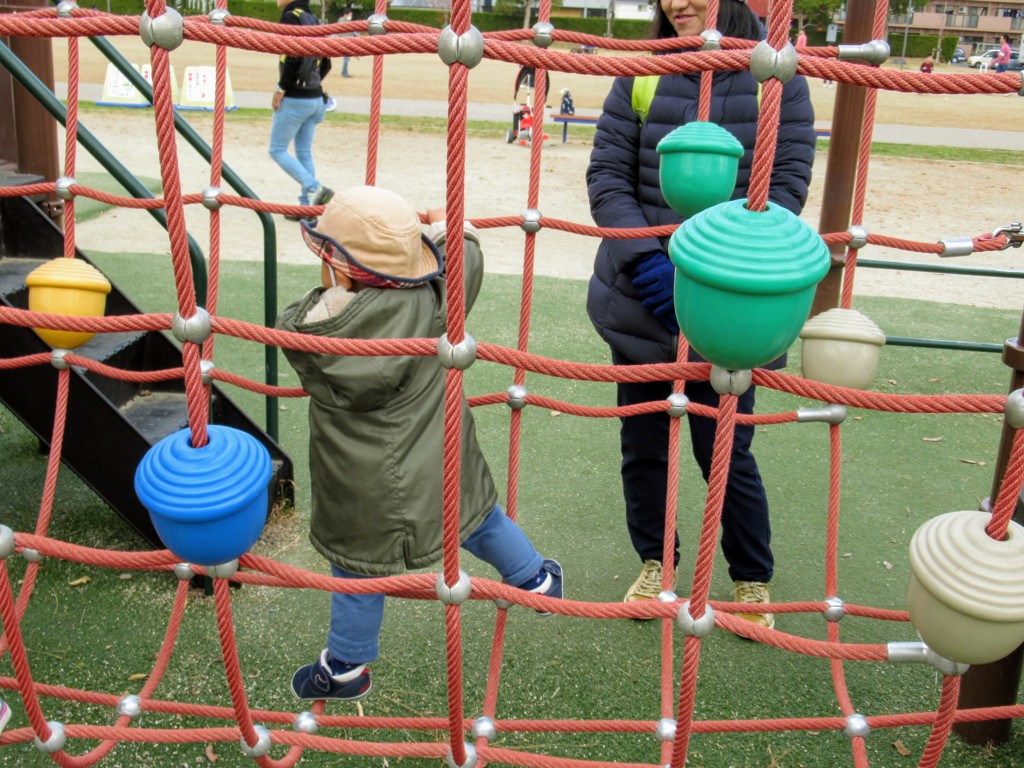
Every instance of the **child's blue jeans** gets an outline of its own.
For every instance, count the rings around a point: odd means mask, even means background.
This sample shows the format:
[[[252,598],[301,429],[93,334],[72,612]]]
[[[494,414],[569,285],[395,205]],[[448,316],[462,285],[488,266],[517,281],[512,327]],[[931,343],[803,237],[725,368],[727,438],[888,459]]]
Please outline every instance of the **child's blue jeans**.
[[[331,593],[331,619],[327,647],[333,659],[350,663],[366,663],[375,660],[379,654],[379,637],[383,619],[385,593],[363,594]],[[505,583],[516,585],[524,584],[541,569],[544,560],[517,524],[505,515],[500,505],[496,505],[481,524],[462,544],[462,548],[496,568]],[[344,570],[332,564],[332,574],[339,578],[368,578]]]

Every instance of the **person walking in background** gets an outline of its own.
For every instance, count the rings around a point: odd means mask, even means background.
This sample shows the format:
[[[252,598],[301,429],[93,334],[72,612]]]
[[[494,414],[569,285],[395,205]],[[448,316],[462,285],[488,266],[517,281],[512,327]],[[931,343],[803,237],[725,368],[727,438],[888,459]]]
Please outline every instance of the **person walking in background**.
[[[701,89],[700,73],[661,75],[644,118],[640,117],[633,102],[634,77],[616,77],[604,103],[586,176],[592,216],[598,227],[639,228],[680,223],[679,215],[668,206],[660,190],[656,146],[674,128],[696,119]],[[588,288],[587,311],[596,330],[610,346],[613,364],[624,365],[673,362],[676,358],[679,331],[673,304],[674,267],[666,254],[667,239],[602,239]],[[661,411],[620,419],[621,471],[627,526],[633,547],[643,564],[639,576],[626,593],[624,602],[656,598],[661,590],[670,417]],[[767,498],[751,448],[754,426],[737,426],[722,515],[722,546],[738,603],[769,603],[769,585],[774,569]],[[798,75],[784,85],[769,200],[798,215],[805,204],[815,152],[814,115],[805,78]],[[758,84],[748,70],[714,73],[709,118],[732,133],[744,147],[733,198],[746,198],[759,116]],[[661,0],[655,7],[652,38],[695,37],[705,30],[706,0]],[[717,25],[723,36],[754,40],[764,37],[760,21],[741,0],[721,0]],[[716,424],[713,419],[687,414],[693,453],[705,479],[709,476]],[[618,406],[665,400],[672,392],[671,381],[617,384]],[[684,390],[691,402],[717,407],[719,397],[708,382],[690,381]],[[739,397],[739,413],[753,413],[755,393],[753,386]],[[747,613],[744,618],[770,628],[775,625],[772,614]],[[765,367],[778,368],[785,364],[782,358]],[[691,348],[689,360],[700,360]]]
[[[997,73],[1004,73],[1011,61],[1011,50],[1008,36],[1004,34],[1000,36],[1001,45],[998,53],[993,62]]]
[[[807,46],[807,37],[805,29],[800,29],[799,33],[797,37],[795,45],[797,48],[801,48]]]
[[[350,57],[346,56],[342,58],[341,78],[350,78],[351,76],[348,70],[350,59]],[[340,18],[340,22],[351,22],[353,18],[352,10],[346,10]],[[343,33],[338,36],[348,36],[354,37],[359,36],[355,31]]]
[[[309,460],[312,501],[309,541],[330,562],[334,577],[350,579],[387,576],[431,565],[442,558],[443,468],[445,369],[436,355],[346,356],[284,348],[285,355],[309,395]],[[324,338],[439,338],[446,330],[446,285],[442,250],[447,242],[444,209],[427,211],[431,229],[423,234],[417,211],[395,192],[367,186],[342,191],[329,202],[315,226],[302,223],[304,242],[322,260],[320,285],[286,308],[276,324],[279,329]],[[461,547],[496,568],[505,583],[523,590],[552,597],[563,597],[563,578],[560,563],[540,555],[520,527],[502,511],[488,464],[476,439],[473,416],[463,396],[459,525]],[[385,593],[351,594],[333,592],[327,646],[315,661],[296,670],[291,688],[298,699],[357,701],[371,690],[369,663],[378,657]],[[471,309],[483,280],[483,256],[474,229],[464,226],[465,309]]]
[[[298,201],[300,205],[322,205],[329,200],[333,192],[321,184],[317,178],[312,152],[316,126],[324,120],[327,105],[321,82],[331,69],[331,60],[326,57],[294,57],[281,55],[279,62],[279,79],[272,100],[273,116],[269,146],[269,153],[272,159],[301,186]],[[282,11],[280,23],[292,25],[318,25],[320,20],[309,9],[309,0],[276,0]],[[298,220],[302,217],[288,215],[287,220]],[[289,153],[289,147],[294,143],[294,155]]]
[[[922,62],[920,66],[920,72],[927,74],[932,74],[934,67],[934,60],[932,56],[928,54]]]

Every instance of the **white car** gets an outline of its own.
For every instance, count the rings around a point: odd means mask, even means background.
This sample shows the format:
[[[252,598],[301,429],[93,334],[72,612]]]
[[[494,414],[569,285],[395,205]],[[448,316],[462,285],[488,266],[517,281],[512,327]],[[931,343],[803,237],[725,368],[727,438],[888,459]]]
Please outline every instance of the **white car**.
[[[967,62],[968,66],[972,68],[980,68],[983,64],[988,68],[993,68],[993,61],[998,55],[999,51],[994,49],[980,54],[976,54],[968,57]],[[1020,55],[1019,51],[1011,51],[1011,59],[1007,69],[1013,70],[1020,69]]]

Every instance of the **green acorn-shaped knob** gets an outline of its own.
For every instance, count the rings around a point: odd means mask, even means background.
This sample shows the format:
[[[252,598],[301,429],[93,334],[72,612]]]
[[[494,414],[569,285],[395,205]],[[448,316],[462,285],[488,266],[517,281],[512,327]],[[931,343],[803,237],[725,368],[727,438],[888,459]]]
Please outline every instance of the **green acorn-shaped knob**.
[[[744,151],[742,144],[727,130],[714,123],[695,121],[676,128],[659,142],[656,149],[660,156],[659,177],[662,193],[667,203],[683,217],[687,218],[714,205],[729,200],[735,187],[739,160]]]
[[[728,370],[743,370],[763,365],[785,352],[798,335],[808,315],[816,285],[828,271],[830,263],[829,251],[819,234],[789,210],[769,202],[765,211],[749,211],[745,198],[716,205],[683,222],[670,239],[669,255],[676,268],[674,297],[677,319],[681,330],[695,350],[708,361]]]

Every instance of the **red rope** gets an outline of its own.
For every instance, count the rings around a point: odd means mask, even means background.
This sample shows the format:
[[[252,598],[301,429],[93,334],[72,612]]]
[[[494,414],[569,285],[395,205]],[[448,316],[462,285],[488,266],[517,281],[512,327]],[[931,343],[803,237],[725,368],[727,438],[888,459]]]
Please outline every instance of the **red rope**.
[[[369,30],[368,21],[301,28],[229,16],[220,25],[198,16],[184,19],[184,39],[215,44],[217,80],[210,185],[218,188],[221,179],[228,47],[279,54],[374,57],[365,180],[376,180],[385,56],[404,53],[436,53],[438,30],[389,20],[386,35],[333,37],[341,32]],[[139,696],[143,710],[232,721],[231,728],[137,729],[122,715],[113,726],[67,725],[68,739],[98,739],[101,743],[85,755],[54,754],[59,766],[92,766],[120,742],[256,741],[255,720],[288,726],[294,715],[250,708],[242,680],[227,583],[215,579],[215,600],[231,708],[158,700],[155,695],[171,658],[187,601],[188,583],[180,581],[163,643]],[[827,642],[762,629],[731,614],[744,610],[743,604],[710,600],[710,579],[735,424],[778,424],[796,421],[796,413],[737,415],[735,396],[725,395],[718,409],[692,405],[689,412],[719,420],[690,602],[691,614],[699,618],[710,605],[717,611],[717,627],[789,652],[829,659],[837,701],[844,716],[854,713],[842,662],[886,660],[886,646],[840,643],[838,622],[829,622]],[[306,337],[218,316],[221,217],[217,209],[210,210],[209,310],[213,333],[202,345],[184,342],[181,368],[136,372],[68,353],[65,362],[113,379],[137,382],[184,380],[194,445],[205,442],[209,389],[200,376],[200,359],[212,360],[217,333],[271,345],[337,355],[435,355],[436,339],[349,340]],[[647,57],[582,56],[523,44],[534,36],[532,29],[484,33],[484,57],[537,68],[527,208],[539,210],[547,70],[605,76],[701,72],[700,120],[710,115],[712,71],[747,69],[753,42],[723,39],[721,50]],[[272,743],[289,747],[283,759],[256,758],[262,768],[294,766],[305,749],[373,756],[450,757],[461,766],[467,758],[463,735],[473,722],[464,716],[460,606],[445,605],[449,705],[446,717],[395,718],[324,715],[322,704],[312,707],[321,726],[341,728],[401,728],[448,731],[448,743],[377,744],[274,730]],[[75,256],[74,197],[79,195],[129,209],[166,209],[179,312],[186,319],[196,311],[183,208],[203,202],[203,196],[180,189],[169,84],[169,51],[152,48],[155,120],[165,197],[139,201],[71,184],[63,255]],[[1011,93],[1020,87],[1016,75],[956,76],[902,73],[836,60],[837,47],[801,48],[798,71],[869,88],[852,220],[862,220],[876,89],[938,93]],[[708,380],[708,364],[608,366],[549,359],[529,353],[534,264],[539,232],[524,236],[524,270],[516,349],[479,342],[477,358],[510,367],[514,384],[525,385],[527,372],[583,381],[667,381]],[[20,626],[40,568],[29,562],[16,604],[5,564],[0,562],[0,613],[5,629],[0,648],[10,651],[15,678],[0,678],[0,686],[20,691],[32,727],[5,732],[0,745],[50,737],[39,696],[114,706],[119,697],[33,682]],[[450,67],[447,167],[449,342],[459,344],[466,333],[462,238],[468,67],[458,61]],[[138,35],[139,19],[77,9],[61,19],[54,8],[0,16],[0,35],[69,38],[69,84],[65,176],[75,178],[79,77],[79,35]],[[17,547],[97,567],[168,571],[177,560],[170,552],[110,553],[48,538],[65,425],[69,370],[59,372],[51,450],[35,534],[16,534]],[[683,601],[605,604],[544,598],[490,580],[473,578],[471,600],[500,600],[570,616],[596,619],[661,618],[661,718],[672,717],[673,622]],[[858,391],[758,369],[754,382],[795,396],[856,407],[903,413],[1000,413],[1006,403],[1003,395],[920,396]],[[844,729],[845,718],[792,718],[750,721],[696,721],[694,715],[701,640],[692,636],[684,641],[675,742],[661,745],[661,760],[682,767],[693,733]],[[360,580],[337,580],[247,554],[236,579],[245,584],[435,600],[436,574]],[[463,396],[463,372],[453,368],[446,374],[443,512],[444,535],[443,580],[453,586],[459,575],[459,489]],[[496,617],[483,710],[503,731],[651,733],[652,721],[498,720],[496,715],[507,611],[499,609]],[[867,718],[871,727],[933,725],[921,766],[936,766],[953,722],[1024,716],[1024,706],[956,711],[957,678],[946,678],[938,711]],[[168,330],[170,315],[75,318],[2,307],[0,322],[16,326],[100,332]],[[750,207],[760,211],[767,202],[782,86],[771,77],[765,84],[751,179]],[[840,427],[831,425],[824,594],[836,597],[841,457]],[[673,584],[679,453],[680,419],[671,419],[663,587]],[[1018,433],[988,531],[1003,536],[1024,479],[1024,449]],[[701,46],[703,38],[626,42],[554,29],[552,39],[617,50],[662,51]],[[610,418],[667,410],[667,401],[622,408],[578,406],[532,392],[525,404],[585,417]],[[477,739],[479,758],[527,766],[564,767],[612,765],[497,748]],[[616,230],[542,217],[538,227],[592,237],[668,237],[674,227]],[[508,510],[516,518],[523,413],[512,409],[510,421]],[[256,211],[316,215],[318,208],[270,203],[221,194],[218,202]],[[264,394],[303,396],[299,388],[272,387],[214,368],[212,379]],[[779,4],[770,14],[768,43],[777,50],[787,45],[789,7]],[[868,244],[939,255],[945,246],[869,234]],[[846,615],[906,623],[907,612],[844,604]],[[450,27],[459,35],[471,29],[469,0],[455,0]],[[822,613],[825,605],[819,602],[772,603],[774,613]],[[0,371],[51,363],[46,353],[0,360]],[[478,228],[521,227],[521,213],[474,220]],[[55,182],[0,190],[0,197],[55,193]],[[849,251],[842,304],[851,304],[857,252]],[[1007,247],[1005,235],[973,237],[979,253]],[[473,398],[472,405],[507,404],[507,392]],[[867,765],[863,738],[852,739],[854,765]],[[146,10],[152,19],[164,13],[165,0],[150,0]],[[885,4],[875,14],[876,38],[884,32]],[[846,232],[822,235],[830,244],[850,242]],[[539,20],[550,21],[550,0],[542,0]],[[717,0],[708,2],[709,29],[717,15]],[[686,340],[681,338],[679,360],[686,360]]]

